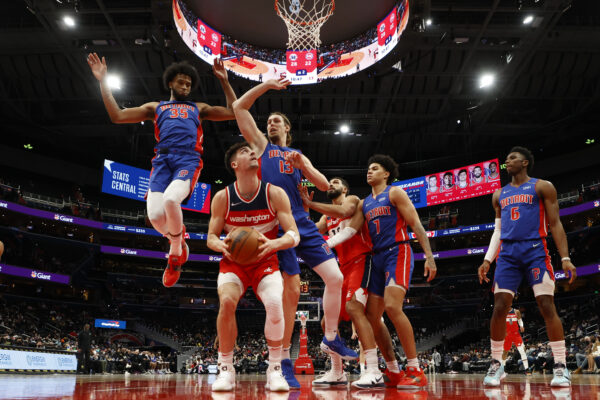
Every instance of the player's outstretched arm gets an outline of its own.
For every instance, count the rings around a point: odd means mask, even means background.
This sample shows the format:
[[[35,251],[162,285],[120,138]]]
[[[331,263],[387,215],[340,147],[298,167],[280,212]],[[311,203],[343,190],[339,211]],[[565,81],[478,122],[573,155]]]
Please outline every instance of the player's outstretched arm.
[[[220,190],[213,199],[211,206],[211,217],[209,223],[207,239],[207,247],[216,252],[222,253],[225,257],[230,258],[230,254],[228,251],[229,236],[222,240],[219,237],[225,224],[225,220],[227,203],[227,198],[225,190]]]
[[[203,103],[196,103],[200,111],[200,116],[203,120],[220,121],[231,120],[236,119],[233,110],[233,103],[237,98],[233,89],[228,80],[228,74],[223,62],[220,58],[215,58],[213,65],[213,73],[217,78],[225,94],[227,103],[227,107],[217,106],[213,106]]]
[[[315,168],[307,157],[297,151],[293,151],[286,154],[285,157],[286,161],[290,163],[294,168],[301,170],[303,175],[321,191],[327,191],[329,188],[329,182],[323,174]]]
[[[346,197],[341,205],[322,203],[313,201],[314,192],[308,193],[307,187],[303,185],[298,186],[303,203],[304,207],[305,206],[327,216],[335,218],[347,218],[353,216],[360,200],[357,196],[351,195]]]
[[[346,241],[353,237],[363,226],[365,222],[364,215],[362,210],[363,200],[360,200],[352,217],[348,225],[343,230],[327,240],[327,244],[331,249]]]
[[[524,333],[524,324],[522,318],[521,312],[519,310],[515,310],[515,314],[517,318],[518,323],[520,330],[520,332]]]
[[[257,155],[257,158],[261,156],[265,149],[268,141],[264,134],[259,130],[254,119],[250,113],[249,110],[257,99],[266,92],[271,89],[276,90],[281,90],[286,88],[290,83],[289,81],[282,79],[280,80],[269,80],[254,87],[247,92],[233,103],[233,109],[238,126],[245,140],[250,144]]]
[[[543,200],[549,228],[556,246],[561,258],[562,267],[566,275],[570,277],[569,283],[573,282],[577,275],[576,270],[569,257],[568,245],[565,231],[559,216],[559,209],[556,190],[550,181],[539,180],[536,185],[536,190],[538,194]]]
[[[488,283],[491,280],[486,276],[490,268],[491,264],[497,256],[500,244],[501,230],[501,209],[499,203],[499,197],[502,189],[498,189],[492,196],[492,204],[495,211],[495,226],[486,255],[484,256],[484,260],[478,269],[478,274],[481,285],[484,282]]]
[[[286,233],[277,239],[269,239],[262,235],[259,239],[260,244],[259,249],[258,260],[267,255],[277,251],[297,246],[300,240],[300,237],[295,220],[292,214],[290,202],[288,197],[284,190],[279,187],[273,185],[269,185],[269,190],[268,194],[271,206],[276,215],[282,230]]]
[[[392,187],[389,192],[390,200],[392,203],[398,210],[417,238],[426,255],[424,276],[428,276],[427,281],[428,283],[436,277],[437,269],[431,249],[429,239],[425,230],[422,225],[417,212],[409,197],[404,190],[398,187]]]
[[[87,62],[94,76],[99,82],[103,101],[110,118],[113,123],[137,123],[142,121],[154,119],[155,112],[158,102],[150,102],[138,107],[134,107],[125,109],[121,109],[114,98],[110,89],[106,81],[107,71],[107,66],[105,57],[100,58],[96,53],[90,53],[87,58]]]

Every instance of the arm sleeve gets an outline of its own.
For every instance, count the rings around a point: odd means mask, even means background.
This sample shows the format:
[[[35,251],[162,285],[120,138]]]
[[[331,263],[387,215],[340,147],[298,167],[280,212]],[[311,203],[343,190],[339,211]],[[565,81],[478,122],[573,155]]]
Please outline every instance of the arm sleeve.
[[[328,247],[333,248],[349,239],[357,233],[356,229],[355,229],[351,227],[345,227],[344,229],[334,236],[329,238],[327,241]]]
[[[501,223],[501,219],[496,217],[495,222],[495,228],[489,244],[488,251],[483,259],[491,263],[495,258],[497,254],[500,245]]]

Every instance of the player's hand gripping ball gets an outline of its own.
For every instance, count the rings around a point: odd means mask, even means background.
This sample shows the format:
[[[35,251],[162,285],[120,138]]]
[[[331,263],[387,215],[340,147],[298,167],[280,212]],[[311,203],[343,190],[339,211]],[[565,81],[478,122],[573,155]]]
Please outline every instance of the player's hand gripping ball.
[[[230,238],[228,250],[231,255],[231,259],[236,263],[244,265],[252,263],[257,261],[257,256],[259,253],[259,240],[258,242],[259,235],[258,231],[250,227],[238,227],[231,232],[228,236]]]

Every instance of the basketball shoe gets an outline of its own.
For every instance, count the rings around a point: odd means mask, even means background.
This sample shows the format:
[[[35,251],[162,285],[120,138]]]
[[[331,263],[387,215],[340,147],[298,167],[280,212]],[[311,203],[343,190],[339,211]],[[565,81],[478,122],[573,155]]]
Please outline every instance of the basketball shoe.
[[[400,389],[418,389],[426,386],[428,381],[424,373],[420,368],[412,367],[407,367],[405,371],[405,376],[400,379],[396,387]]]
[[[283,359],[281,362],[281,369],[282,373],[288,384],[290,389],[300,389],[300,384],[294,374],[294,370],[293,365],[291,359]]]
[[[235,370],[233,365],[224,364],[220,364],[218,368],[219,370],[218,376],[212,385],[212,391],[233,391],[235,387]]]
[[[324,336],[322,341],[320,345],[321,350],[329,354],[334,353],[338,354],[344,360],[353,360],[358,359],[358,354],[354,351],[349,348],[345,346],[345,341],[338,336],[337,334],[334,340],[330,341]]]
[[[165,287],[172,287],[178,280],[180,276],[181,272],[181,266],[188,260],[189,256],[189,248],[185,240],[185,236],[186,230],[184,225],[182,231],[180,234],[182,237],[182,254],[179,256],[169,255],[166,269],[164,270],[162,282]]]
[[[351,386],[355,388],[361,389],[378,388],[384,388],[385,386],[383,374],[381,372],[378,368],[369,368],[363,372],[358,380],[352,382]]]
[[[384,372],[386,376],[386,379],[384,379],[386,388],[387,387],[394,388],[396,388],[401,379],[405,378],[405,373],[401,369],[401,371],[397,373],[389,371],[390,370],[386,368]]]
[[[569,371],[563,363],[556,363],[554,366],[553,373],[554,375],[551,381],[551,387],[567,387],[571,386],[571,376]]]
[[[328,386],[332,387],[337,386],[344,386],[348,384],[348,380],[346,375],[343,371],[340,373],[336,373],[332,370],[331,370],[323,374],[313,381],[313,386]]]
[[[265,388],[267,390],[277,392],[277,391],[281,392],[285,391],[286,392],[290,390],[289,386],[286,380],[282,374],[281,367],[280,363],[272,363],[268,368],[266,373],[267,377],[267,380]]]
[[[500,381],[506,377],[506,373],[504,372],[504,368],[498,360],[492,359],[490,366],[486,375],[483,382],[485,386],[500,386]]]

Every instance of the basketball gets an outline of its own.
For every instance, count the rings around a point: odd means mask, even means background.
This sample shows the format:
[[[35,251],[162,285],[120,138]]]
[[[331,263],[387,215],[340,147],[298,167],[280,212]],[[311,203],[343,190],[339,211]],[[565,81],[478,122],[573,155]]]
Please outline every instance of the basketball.
[[[232,231],[230,235],[231,239],[228,250],[231,255],[231,259],[238,264],[249,264],[256,261],[259,250],[258,251],[259,244],[258,240],[259,236],[258,231],[250,227],[238,227]]]
[[[0,241],[0,257],[2,257],[4,250],[4,245],[2,241]]]

